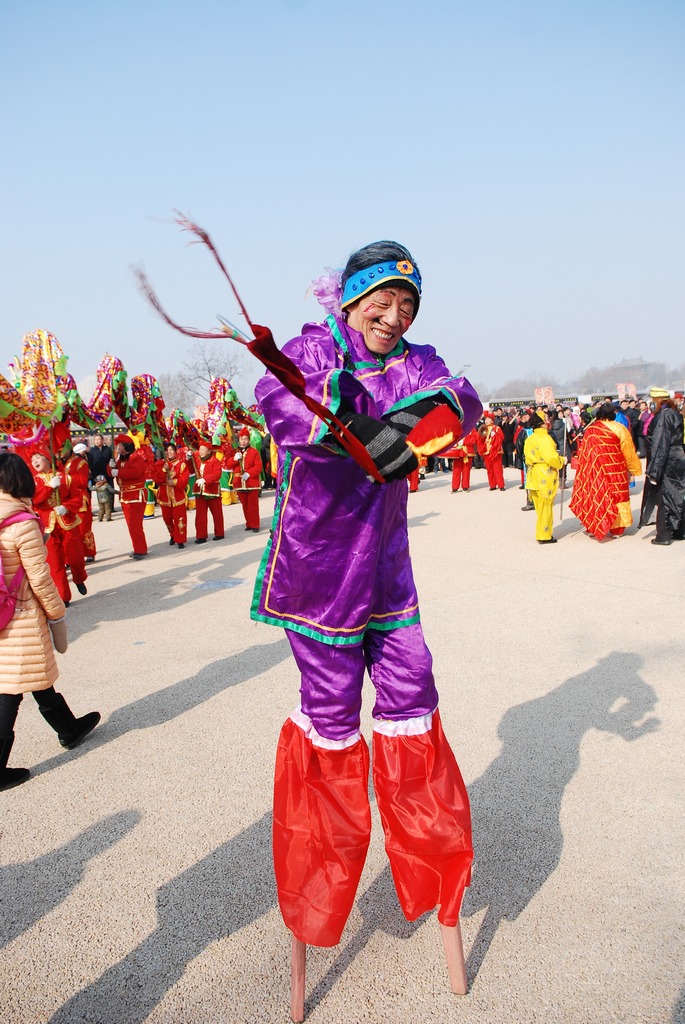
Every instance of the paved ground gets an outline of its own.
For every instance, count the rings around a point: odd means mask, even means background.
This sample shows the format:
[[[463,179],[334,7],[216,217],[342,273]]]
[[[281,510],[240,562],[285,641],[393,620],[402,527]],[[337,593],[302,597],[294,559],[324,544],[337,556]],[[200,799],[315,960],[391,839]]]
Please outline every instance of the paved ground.
[[[377,818],[357,903],[339,948],[309,952],[307,1020],[314,1022],[661,1024],[685,1020],[683,933],[683,743],[685,711],[682,628],[685,545],[652,547],[653,527],[598,545],[566,510],[555,547],[534,543],[534,513],[523,513],[517,474],[508,470],[508,490],[490,493],[480,472],[470,493],[451,495],[447,476],[431,477],[410,500],[411,538],[424,626],[435,660],[443,719],[471,792],[477,864],[462,916],[471,992],[460,999],[448,991],[437,922],[433,914],[410,926],[400,914],[387,867]],[[248,620],[251,588],[266,535],[244,533],[239,506],[228,509],[226,541],[171,550],[160,518],[147,525],[152,553],[146,562],[131,563],[124,521],[95,525],[99,551],[86,598],[75,597],[68,615],[72,644],[61,660],[60,687],[77,713],[99,708],[104,722],[85,746],[63,753],[29,696],[21,707],[12,764],[32,767],[31,781],[1,795],[0,842],[0,1019],[7,1024],[287,1022],[289,945],[276,904],[270,857],[270,789],[277,732],[297,699],[297,676],[281,631]],[[274,499],[264,496],[261,511],[268,517]]]

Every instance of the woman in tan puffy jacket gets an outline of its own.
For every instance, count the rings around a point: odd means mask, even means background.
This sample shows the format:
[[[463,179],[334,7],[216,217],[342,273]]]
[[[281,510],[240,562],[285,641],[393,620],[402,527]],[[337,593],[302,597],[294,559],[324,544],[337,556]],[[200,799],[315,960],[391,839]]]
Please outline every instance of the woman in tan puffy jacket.
[[[31,499],[35,489],[35,482],[26,464],[16,454],[1,452],[0,457],[0,551],[5,582],[8,587],[18,570],[23,567],[25,575],[18,590],[14,615],[0,632],[0,791],[18,785],[30,777],[28,769],[10,769],[7,764],[14,739],[13,729],[24,692],[32,692],[42,716],[58,734],[60,745],[70,749],[78,745],[101,719],[99,713],[93,712],[76,719],[62,696],[53,689],[58,673],[53,648],[53,637],[58,651],[66,650],[67,640],[64,604],[50,575],[40,523],[32,512]],[[31,517],[3,526],[4,522],[18,513],[30,513]]]

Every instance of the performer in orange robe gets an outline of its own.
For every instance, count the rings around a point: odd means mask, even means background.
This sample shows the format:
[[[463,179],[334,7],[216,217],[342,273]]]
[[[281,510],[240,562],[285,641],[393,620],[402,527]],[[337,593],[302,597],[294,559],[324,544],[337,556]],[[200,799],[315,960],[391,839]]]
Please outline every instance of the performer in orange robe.
[[[498,489],[505,490],[502,460],[502,449],[504,438],[502,430],[495,424],[492,416],[488,414],[484,418],[484,424],[479,428],[477,445],[479,453],[483,458],[488,478],[489,487],[491,491]]]
[[[130,436],[126,434],[120,434],[114,439],[117,456],[111,471],[114,478],[118,481],[121,505],[134,549],[128,556],[138,560],[146,556],[148,551],[143,525],[147,494],[148,465],[146,456],[139,450],[135,450],[135,445]]]
[[[78,512],[81,522],[79,529],[82,540],[87,563],[95,561],[96,549],[95,540],[92,528],[93,517],[92,506],[92,496],[89,487],[90,470],[86,456],[88,449],[84,443],[78,443],[74,446],[72,456],[65,462],[65,468],[75,488],[81,496],[81,502]]]
[[[443,457],[452,459],[452,493],[459,491],[460,487],[465,491],[470,490],[470,478],[473,458],[476,452],[478,441],[478,433],[474,428],[445,453]]]
[[[65,471],[57,472],[52,470],[47,450],[37,449],[31,456],[32,471],[36,485],[33,506],[40,519],[47,538],[47,560],[52,577],[63,601],[67,604],[71,601],[71,592],[65,566],[70,566],[73,581],[80,594],[85,595],[87,574],[85,567],[85,555],[79,529],[81,521],[78,512],[81,502],[81,495],[73,486],[71,479]]]
[[[200,443],[198,450],[193,455],[196,478],[194,489],[196,500],[195,524],[196,534],[195,544],[201,544],[207,542],[207,530],[208,512],[211,512],[214,531],[213,541],[224,539],[224,522],[220,486],[220,481],[223,465],[222,453],[216,453],[210,441]]]
[[[586,428],[579,446],[577,467],[570,509],[579,519],[588,533],[601,540],[610,532],[614,537],[622,535],[626,527],[632,524],[629,488],[630,477],[640,475],[643,470],[629,430],[615,420],[615,408],[609,403],[604,403],[597,412],[595,420]]]
[[[176,544],[180,549],[186,545],[187,532],[186,491],[190,475],[186,459],[180,456],[175,444],[168,444],[165,449],[165,459],[157,461],[153,468],[153,481],[159,485],[157,500],[162,512],[162,516],[170,534],[170,545]]]
[[[260,526],[259,500],[262,466],[261,458],[258,452],[250,446],[250,435],[247,428],[243,428],[238,434],[238,440],[239,448],[233,450],[230,462],[234,474],[233,481],[233,487],[238,496],[242,506],[246,524],[245,531],[259,532]]]

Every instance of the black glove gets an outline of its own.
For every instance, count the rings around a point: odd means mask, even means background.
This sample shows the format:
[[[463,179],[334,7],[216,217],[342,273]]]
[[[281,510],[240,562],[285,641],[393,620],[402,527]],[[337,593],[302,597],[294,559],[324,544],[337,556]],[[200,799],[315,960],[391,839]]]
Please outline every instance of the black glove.
[[[434,408],[441,403],[441,398],[429,397],[420,400],[411,405],[383,417],[383,421],[392,425],[403,437],[407,437],[413,428]]]
[[[345,411],[338,413],[340,420],[364,446],[379,472],[386,482],[403,479],[418,467],[418,460],[406,443],[402,434],[387,422],[380,421],[363,414]]]

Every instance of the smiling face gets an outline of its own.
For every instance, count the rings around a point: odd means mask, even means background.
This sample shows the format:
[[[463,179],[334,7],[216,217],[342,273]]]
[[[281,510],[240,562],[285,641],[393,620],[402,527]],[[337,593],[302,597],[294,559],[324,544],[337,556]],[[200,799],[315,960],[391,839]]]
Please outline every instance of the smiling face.
[[[35,471],[40,473],[47,472],[50,468],[50,462],[45,456],[39,453],[34,453],[31,458],[32,465]]]
[[[348,317],[349,326],[362,334],[368,350],[376,355],[386,355],[392,351],[413,320],[416,300],[413,291],[400,287],[386,287],[373,292],[349,308]]]

